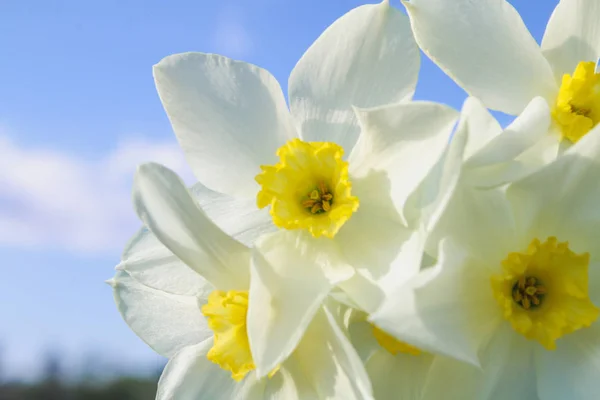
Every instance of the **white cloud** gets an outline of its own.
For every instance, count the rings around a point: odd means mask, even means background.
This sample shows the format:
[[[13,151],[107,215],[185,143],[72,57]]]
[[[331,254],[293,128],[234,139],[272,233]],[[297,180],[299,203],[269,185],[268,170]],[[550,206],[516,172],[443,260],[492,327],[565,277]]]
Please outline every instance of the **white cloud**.
[[[218,53],[234,58],[244,58],[253,50],[253,42],[251,36],[245,27],[242,16],[238,9],[233,7],[225,7],[217,17],[215,30],[213,36],[213,45]]]
[[[29,249],[57,249],[80,253],[99,253],[119,251],[140,224],[135,215],[131,203],[131,184],[136,165],[149,161],[159,162],[175,170],[189,183],[194,181],[176,141],[154,142],[138,138],[129,138],[119,143],[113,151],[95,160],[90,160],[67,152],[40,148],[31,148],[18,145],[7,137],[0,137],[0,245]]]

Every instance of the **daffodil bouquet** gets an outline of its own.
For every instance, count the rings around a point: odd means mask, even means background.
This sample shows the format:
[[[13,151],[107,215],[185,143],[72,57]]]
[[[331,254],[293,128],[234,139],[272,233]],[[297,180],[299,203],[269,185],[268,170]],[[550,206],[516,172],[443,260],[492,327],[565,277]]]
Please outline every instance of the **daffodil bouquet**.
[[[204,399],[496,399],[600,399],[600,382],[600,114],[600,0],[561,0],[549,22],[541,47],[533,39],[516,11],[504,0],[413,0],[404,2],[408,16],[387,2],[355,8],[331,25],[304,54],[289,77],[287,103],[278,82],[267,70],[215,54],[187,53],[168,56],[153,67],[158,94],[198,182],[189,189],[174,172],[159,164],[142,164],[134,177],[133,206],[144,226],[127,245],[112,283],[117,307],[133,331],[158,353],[170,359],[159,381],[157,399],[191,400]],[[469,94],[460,112],[442,104],[412,100],[418,78],[419,47]],[[502,128],[487,108],[516,115],[511,125]]]

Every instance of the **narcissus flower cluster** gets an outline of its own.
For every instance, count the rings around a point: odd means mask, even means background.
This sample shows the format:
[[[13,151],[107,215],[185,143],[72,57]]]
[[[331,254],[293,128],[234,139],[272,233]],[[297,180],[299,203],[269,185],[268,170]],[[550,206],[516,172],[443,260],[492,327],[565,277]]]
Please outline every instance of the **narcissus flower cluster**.
[[[561,0],[551,18],[540,47],[531,36],[516,11],[505,0],[405,0],[406,14],[386,2],[358,7],[334,22],[303,55],[289,77],[287,101],[277,80],[263,68],[215,54],[185,53],[168,56],[154,66],[155,85],[174,132],[198,181],[189,189],[173,171],[152,162],[139,166],[134,179],[133,204],[144,226],[128,243],[111,284],[118,309],[131,329],[158,353],[169,359],[160,379],[157,400],[238,399],[495,399],[596,399],[600,397],[600,72],[600,3],[595,0]],[[413,100],[419,69],[419,47],[469,94],[460,111],[439,103]],[[503,128],[489,112],[491,108],[515,115],[513,122]]]

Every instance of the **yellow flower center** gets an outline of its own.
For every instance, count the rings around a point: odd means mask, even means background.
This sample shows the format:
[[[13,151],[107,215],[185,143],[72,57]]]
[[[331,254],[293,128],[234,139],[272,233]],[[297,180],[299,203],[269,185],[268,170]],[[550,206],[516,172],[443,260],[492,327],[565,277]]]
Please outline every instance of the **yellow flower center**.
[[[343,148],[331,142],[305,142],[299,139],[293,139],[276,151],[281,161],[273,166],[261,166],[262,171],[255,179],[262,187],[257,196],[257,204],[260,209],[271,205],[270,213],[276,226],[287,229],[306,229],[315,237],[324,236],[332,238],[358,208],[359,202],[357,198],[351,195],[351,184],[348,174],[348,163],[342,160]]]
[[[562,82],[553,111],[553,115],[555,120],[561,128],[563,137],[575,143],[591,130],[600,120],[600,74],[595,73],[595,62],[580,62],[577,66],[572,76],[568,74],[563,75]]]
[[[403,353],[413,355],[418,355],[422,352],[419,349],[406,343],[400,341],[388,334],[384,331],[373,325],[373,334],[379,345],[385,349],[390,353],[394,355],[398,353]]]
[[[503,315],[511,324],[514,330],[528,338],[537,341],[549,350],[556,349],[555,341],[564,335],[589,326],[597,319],[600,310],[591,302],[588,292],[588,275],[589,253],[575,254],[570,250],[567,242],[560,242],[554,237],[549,237],[544,243],[535,238],[525,252],[510,253],[502,263],[503,273],[492,277],[491,282],[494,295],[503,311]]]
[[[244,378],[247,373],[255,369],[254,363],[250,350],[246,325],[246,318],[248,306],[248,292],[242,291],[223,291],[215,290],[208,296],[208,303],[201,308],[202,312],[207,319],[209,328],[214,332],[214,344],[207,354],[207,358],[220,366],[223,370],[231,371],[233,380],[239,381]]]

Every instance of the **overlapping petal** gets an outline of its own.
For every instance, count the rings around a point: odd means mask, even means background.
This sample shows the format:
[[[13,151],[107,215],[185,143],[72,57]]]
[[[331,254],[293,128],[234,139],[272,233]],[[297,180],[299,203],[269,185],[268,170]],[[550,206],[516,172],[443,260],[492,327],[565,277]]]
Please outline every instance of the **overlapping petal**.
[[[572,74],[579,61],[597,61],[600,56],[600,3],[594,0],[561,0],[558,4],[548,22],[541,46],[544,55],[548,60],[553,68],[556,79],[559,83],[565,73]]]
[[[560,240],[568,241],[570,248],[577,252],[589,252],[593,260],[597,260],[600,255],[600,247],[597,240],[600,223],[600,210],[598,206],[600,199],[600,187],[597,183],[600,172],[600,127],[597,127],[566,152],[562,157],[535,173],[515,183],[509,187],[507,194],[512,206],[518,233],[523,236],[522,240],[527,241],[534,237],[543,238],[560,235]]]
[[[372,399],[372,390],[370,382],[361,360],[355,351],[350,342],[338,325],[330,311],[326,308],[322,308],[316,315],[314,320],[306,331],[305,336],[293,356],[294,360],[314,387],[319,399],[346,399],[351,400]]]
[[[390,294],[378,311],[371,315],[370,320],[386,332],[395,336],[400,340],[424,350],[446,355],[478,366],[480,362],[478,354],[481,345],[485,343],[497,325],[501,316],[489,287],[489,276],[486,269],[481,267],[478,261],[473,260],[459,248],[445,240],[440,248],[439,260],[437,266],[425,270],[411,280],[402,288]]]
[[[316,240],[295,233],[283,231],[268,235],[260,239],[253,251],[251,273],[252,283],[250,289],[248,317],[248,334],[253,355],[259,376],[263,376],[267,374],[287,357],[294,350],[324,299],[336,282],[332,282],[325,268],[340,273],[339,277],[347,279],[353,272],[344,265],[336,265],[337,260],[309,243]],[[330,244],[327,239],[317,240],[326,245]]]
[[[234,391],[245,382],[239,384],[232,380],[229,372],[221,369],[215,364],[209,361],[206,355],[214,343],[211,337],[201,343],[183,348],[169,361],[164,370],[159,381],[156,399],[160,400],[183,399],[203,399],[226,400],[231,399]]]
[[[302,139],[309,141],[332,141],[344,147],[348,155],[358,136],[359,130],[351,106],[372,107],[412,98],[415,89],[419,67],[419,52],[410,30],[410,25],[407,17],[385,0],[379,4],[361,6],[344,15],[330,26],[307,51],[291,73],[289,81],[289,94],[291,111],[300,128]]]
[[[146,228],[142,228],[131,238],[122,255],[122,260],[116,268],[125,272],[145,286],[169,293],[192,296],[204,290],[211,290],[212,285],[178,258],[166,247]]]
[[[482,0],[478,1],[464,0],[447,1],[443,0],[412,0],[404,2],[410,18],[414,35],[421,49],[451,77],[470,94],[481,99],[486,106],[511,114],[519,114],[534,96],[542,96],[552,103],[558,89],[551,67],[515,9],[506,0]]]
[[[356,109],[361,128],[361,137],[350,157],[351,173],[354,179],[361,179],[371,186],[371,190],[360,197],[363,204],[367,202],[389,208],[385,203],[396,207],[396,212],[402,214],[407,199],[436,163],[446,146],[459,114],[449,107],[440,104],[425,102],[410,102],[412,103],[390,105],[369,109]]]
[[[134,332],[152,348],[158,353],[166,357],[171,357],[184,347],[200,343],[212,335],[200,311],[197,297],[193,296],[172,295],[143,285],[124,272],[117,272],[116,276],[109,282],[113,288],[114,297],[117,307],[123,318]]]
[[[220,290],[247,290],[249,283],[249,274],[248,269],[250,253],[248,248],[225,234],[208,219],[177,175],[165,167],[155,164],[144,164],[138,168],[134,181],[134,206],[139,217],[158,239],[181,260]]]
[[[210,220],[228,235],[247,246],[251,247],[258,238],[264,234],[276,231],[276,227],[274,225],[268,209],[258,209],[256,205],[256,199],[250,199],[234,197],[211,190],[198,182],[192,186],[190,190],[196,199],[203,212],[207,215]]]

